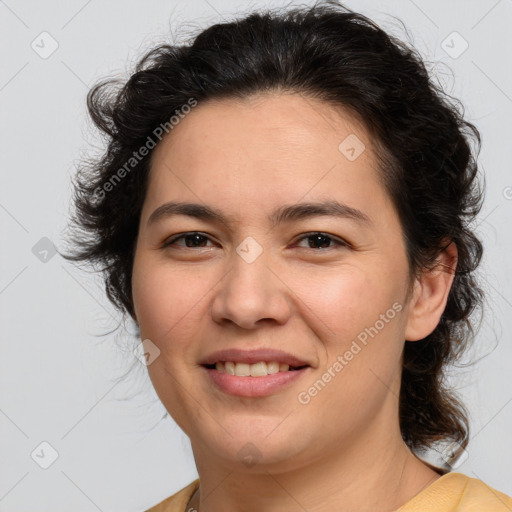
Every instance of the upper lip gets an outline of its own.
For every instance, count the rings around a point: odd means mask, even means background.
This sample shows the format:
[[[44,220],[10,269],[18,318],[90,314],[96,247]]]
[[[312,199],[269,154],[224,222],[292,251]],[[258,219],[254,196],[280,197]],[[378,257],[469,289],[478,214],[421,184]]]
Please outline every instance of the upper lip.
[[[293,355],[283,351],[274,349],[266,348],[247,350],[233,348],[215,352],[204,358],[200,363],[202,365],[210,365],[222,361],[228,361],[238,363],[245,363],[250,364],[257,363],[262,361],[267,362],[276,362],[294,367],[307,365],[311,366],[306,362]]]

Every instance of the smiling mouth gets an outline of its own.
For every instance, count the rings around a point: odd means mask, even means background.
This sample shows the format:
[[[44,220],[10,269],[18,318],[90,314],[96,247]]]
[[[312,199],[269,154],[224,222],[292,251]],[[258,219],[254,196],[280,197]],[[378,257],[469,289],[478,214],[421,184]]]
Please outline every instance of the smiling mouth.
[[[202,366],[210,370],[214,370],[231,375],[242,377],[263,377],[273,374],[300,370],[308,367],[309,365],[296,366],[296,367],[274,361],[267,362],[263,361],[251,364],[247,363],[237,363],[229,361],[220,361],[214,364],[205,364]]]

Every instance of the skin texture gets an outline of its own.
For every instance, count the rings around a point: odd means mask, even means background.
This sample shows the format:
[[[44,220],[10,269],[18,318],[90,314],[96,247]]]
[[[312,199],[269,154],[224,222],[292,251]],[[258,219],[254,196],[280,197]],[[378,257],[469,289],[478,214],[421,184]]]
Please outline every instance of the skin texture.
[[[425,272],[408,296],[409,270],[400,223],[389,196],[379,180],[374,147],[366,129],[352,117],[318,100],[291,93],[268,93],[241,100],[226,99],[199,103],[159,144],[153,154],[148,193],[142,211],[132,277],[134,306],[143,339],[151,339],[161,353],[148,367],[150,378],[163,404],[191,441],[201,483],[189,506],[202,511],[333,511],[395,510],[440,476],[409,452],[400,435],[398,415],[401,357],[405,340],[420,340],[434,330],[444,309],[454,273],[443,271]],[[254,398],[230,396],[214,386],[199,361],[214,351],[235,347],[245,349],[271,347],[290,352],[313,366],[291,386],[266,397]],[[363,211],[371,220],[369,226],[348,218],[321,216],[270,226],[267,216],[276,207],[331,198]],[[373,326],[396,303],[402,309],[305,405],[298,401],[299,392],[307,391],[367,327]],[[186,201],[214,206],[233,219],[232,225],[179,215],[147,223],[153,210],[168,201]],[[337,147],[351,133],[365,143],[365,150],[352,162]],[[264,251],[250,264],[235,249],[250,235]],[[161,247],[172,235],[196,231],[207,236],[198,247],[187,247],[184,238],[165,248]],[[244,464],[237,454],[249,441],[261,458],[255,465]],[[324,249],[302,237],[315,230],[332,236]],[[457,260],[454,243],[440,255],[439,262],[454,268]],[[336,239],[345,240],[350,246],[337,246]]]

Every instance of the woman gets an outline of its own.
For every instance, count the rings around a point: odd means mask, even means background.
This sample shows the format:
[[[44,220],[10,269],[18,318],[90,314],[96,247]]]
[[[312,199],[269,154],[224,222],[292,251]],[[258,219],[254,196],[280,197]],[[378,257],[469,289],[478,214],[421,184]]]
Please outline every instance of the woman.
[[[482,296],[473,276],[483,253],[481,243],[468,226],[482,207],[476,156],[480,140],[478,130],[464,119],[459,107],[432,82],[418,54],[361,15],[330,1],[314,7],[258,14],[207,28],[188,46],[161,45],[144,57],[120,91],[107,81],[96,86],[87,97],[92,118],[110,140],[102,160],[82,170],[76,182],[76,249],[68,259],[101,263],[110,300],[137,323],[150,379],[167,411],[190,438],[200,478],[150,510],[154,512],[263,510],[426,511],[512,510],[512,499],[477,480],[449,470],[470,439],[465,409],[442,383],[443,371],[471,341],[470,314],[481,305]],[[439,466],[427,462],[423,455],[427,449],[440,453]]]

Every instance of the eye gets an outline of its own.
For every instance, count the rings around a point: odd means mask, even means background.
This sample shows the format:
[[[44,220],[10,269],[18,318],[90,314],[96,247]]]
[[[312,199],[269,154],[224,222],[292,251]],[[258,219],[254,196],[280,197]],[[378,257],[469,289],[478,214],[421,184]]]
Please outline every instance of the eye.
[[[212,241],[208,236],[200,232],[188,232],[174,236],[163,243],[162,248],[172,246],[190,248],[207,248],[207,243]],[[322,232],[311,232],[313,233],[308,233],[297,240],[299,241],[308,240],[308,247],[306,248],[315,249],[326,250],[334,248],[332,243],[339,247],[348,247],[351,245],[338,238]],[[176,243],[179,241],[183,241],[185,243]]]
[[[162,247],[174,246],[191,248],[204,248],[208,246],[204,245],[209,241],[211,241],[209,237],[199,232],[187,232],[189,233],[184,233],[166,240],[162,245]],[[183,240],[185,245],[175,243],[179,240]]]
[[[303,235],[298,241],[309,240],[308,244],[309,248],[318,248],[322,250],[333,248],[328,246],[333,242],[338,246],[350,247],[348,243],[338,238],[322,232],[314,232]]]

